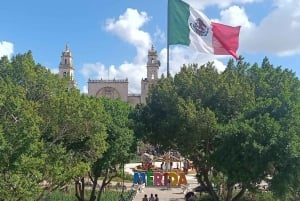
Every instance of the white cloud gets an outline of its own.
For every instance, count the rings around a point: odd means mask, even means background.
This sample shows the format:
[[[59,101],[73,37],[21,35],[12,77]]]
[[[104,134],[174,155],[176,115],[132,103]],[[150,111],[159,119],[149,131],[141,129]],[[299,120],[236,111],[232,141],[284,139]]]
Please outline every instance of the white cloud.
[[[298,36],[300,33],[300,0],[274,0],[268,4],[272,7],[272,11],[266,14],[260,22],[251,22],[247,15],[247,11],[242,7],[236,5],[247,4],[256,2],[258,7],[263,0],[225,0],[221,1],[217,0],[204,0],[200,1],[196,0],[183,0],[185,1],[194,7],[200,9],[204,9],[205,7],[215,5],[221,8],[220,15],[220,19],[211,19],[215,21],[234,26],[241,25],[240,40],[240,45],[239,52],[244,53],[269,53],[281,56],[288,56],[300,54],[300,43]]]
[[[106,68],[103,64],[99,63],[95,63],[97,64],[84,64],[81,73],[87,81],[87,79],[90,79],[100,80],[117,79],[128,79],[129,83],[129,93],[133,93],[138,94],[140,93],[140,86],[142,77],[146,77],[146,69],[145,64],[143,65],[131,63],[126,63],[122,64],[118,67],[112,65]],[[87,92],[87,88],[85,85],[84,91]]]
[[[244,28],[250,28],[254,26],[249,20],[246,13],[245,12],[244,8],[242,8],[238,6],[232,6],[224,10],[221,10],[220,14],[221,18],[220,21],[225,24],[233,26],[241,26]]]
[[[114,34],[126,42],[127,42],[135,47],[137,51],[136,55],[132,62],[125,62],[119,66],[112,65],[108,67],[101,63],[91,64],[84,64],[81,72],[86,79],[125,79],[127,78],[129,82],[129,93],[140,93],[141,79],[146,76],[146,64],[148,51],[152,44],[150,34],[141,30],[142,26],[150,20],[150,19],[145,12],[140,12],[134,9],[128,8],[124,14],[120,15],[118,19],[108,19],[106,22],[105,30]]]
[[[266,52],[281,55],[290,55],[300,53],[300,43],[297,38],[300,32],[300,4],[298,0],[275,0],[273,6],[272,12],[266,15],[262,21],[257,23],[251,22],[244,7],[232,5],[234,3],[241,3],[260,2],[255,0],[228,0],[223,2],[222,5],[218,4],[220,8],[220,18],[212,20],[222,23],[234,26],[241,25],[240,44],[239,53]],[[140,93],[140,82],[142,78],[146,76],[146,67],[147,54],[152,42],[150,34],[142,30],[143,25],[150,20],[147,13],[128,8],[118,19],[111,19],[107,20],[105,30],[114,34],[126,42],[133,45],[138,52],[132,62],[125,62],[119,66],[109,66],[109,78],[123,79],[128,78],[129,82],[129,89],[130,93]],[[169,70],[172,75],[180,71],[183,64],[189,64],[196,63],[200,65],[204,64],[212,60],[219,71],[224,70],[226,65],[221,60],[225,56],[218,56],[196,53],[187,47],[177,45],[170,48],[170,59]],[[108,78],[108,68],[102,64],[85,64],[82,73],[88,79],[92,75],[97,79],[103,77]],[[159,51],[159,58],[161,62],[160,74],[167,75],[167,49],[164,48]],[[154,41],[163,43],[165,39],[165,34],[157,27],[152,35]],[[201,5],[199,1],[185,0],[200,6],[217,5],[220,1],[218,0],[201,1]],[[227,56],[224,58],[231,58],[231,56]]]
[[[88,86],[86,85],[84,85],[82,91],[83,94],[88,94]]]
[[[55,67],[56,68],[52,67],[54,68],[51,67],[48,67],[48,69],[52,72],[50,73],[57,74],[59,73],[59,68]]]
[[[158,27],[156,27],[156,29],[153,35],[154,41],[156,43],[160,43],[164,44],[166,41],[166,34]]]
[[[0,41],[0,58],[5,55],[9,57],[10,59],[11,57],[12,56],[14,51],[14,47],[13,43],[5,41]]]
[[[104,76],[103,72],[105,72],[105,65],[104,65],[101,63],[85,63],[87,64],[83,64],[83,68],[81,69],[81,73],[86,80],[90,78],[93,79],[100,79],[102,74],[102,76]],[[107,74],[106,72],[105,77]]]
[[[275,6],[272,12],[271,12],[259,23],[256,26],[242,27],[240,43],[241,45],[241,50],[245,52],[264,52],[276,54],[280,56],[288,56],[298,54],[300,54],[300,43],[299,39],[300,29],[300,11],[300,1],[296,0],[276,0],[274,6]]]
[[[133,45],[138,52],[132,62],[125,62],[119,66],[112,66],[108,67],[101,63],[89,64],[84,64],[81,73],[85,79],[128,79],[129,83],[129,93],[140,93],[141,79],[146,77],[146,66],[148,50],[150,49],[152,42],[150,34],[141,30],[144,24],[150,20],[146,13],[128,8],[118,19],[107,19],[105,30],[114,34],[126,42]],[[199,65],[205,64],[209,61],[214,61],[217,69],[221,71],[225,69],[225,65],[217,59],[224,57],[196,53],[187,47],[181,46],[172,46],[170,49],[170,72],[172,76],[179,71],[183,64],[189,64],[196,63]],[[161,62],[161,66],[159,72],[159,76],[162,74],[167,75],[167,49],[163,48],[162,50],[158,51],[158,55]],[[153,35],[155,41],[165,42],[165,34],[157,27]],[[82,91],[87,92],[87,86],[84,86]]]
[[[230,56],[220,56],[204,54],[198,53],[191,49],[191,48],[184,46],[176,45],[178,46],[172,46],[169,50],[169,70],[171,75],[174,75],[179,72],[183,64],[198,64],[198,66],[205,64],[210,61],[210,62],[214,62],[216,68],[220,72],[224,70],[226,65],[223,64],[219,59],[226,57],[230,58]],[[165,75],[167,75],[167,49],[165,48],[163,49],[162,49],[159,55],[160,55],[161,66],[160,72],[164,74]]]
[[[141,30],[141,27],[150,20],[150,17],[148,17],[147,13],[143,12],[139,12],[139,11],[135,9],[127,8],[127,9],[124,14],[119,16],[118,20],[113,19],[109,19],[106,21],[106,25],[105,30],[111,32],[130,44],[134,45],[137,50],[137,55],[136,55],[134,63],[141,63],[145,62],[144,58],[145,58],[147,54],[147,50],[151,45],[151,43],[150,34]]]

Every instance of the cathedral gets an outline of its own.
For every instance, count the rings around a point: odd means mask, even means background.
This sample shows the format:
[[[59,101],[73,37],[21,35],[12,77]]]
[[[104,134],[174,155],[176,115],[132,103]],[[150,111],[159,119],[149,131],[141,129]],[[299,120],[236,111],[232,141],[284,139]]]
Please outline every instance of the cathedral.
[[[141,94],[128,94],[128,83],[129,83],[128,79],[99,80],[95,80],[89,79],[88,82],[88,96],[92,96],[99,97],[105,96],[114,99],[118,98],[124,101],[129,103],[130,105],[134,106],[140,103],[146,103],[146,99],[148,92],[150,86],[158,81],[158,71],[160,66],[160,62],[158,58],[157,52],[152,44],[151,48],[148,52],[148,56],[146,68],[147,68],[147,77],[141,80]],[[68,45],[66,45],[65,51],[62,52],[61,59],[59,66],[59,76],[62,78],[68,76],[70,80],[69,88],[77,88],[77,83],[74,78],[74,74],[73,57]]]

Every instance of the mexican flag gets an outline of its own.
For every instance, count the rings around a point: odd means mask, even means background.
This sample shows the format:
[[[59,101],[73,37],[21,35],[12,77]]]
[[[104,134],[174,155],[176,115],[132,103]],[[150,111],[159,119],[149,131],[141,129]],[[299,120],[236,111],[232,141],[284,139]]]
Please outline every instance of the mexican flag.
[[[208,19],[208,17],[198,10],[192,7],[186,3],[181,0],[169,0],[168,7],[168,45],[173,45],[180,44],[189,46],[197,51],[204,53],[219,55],[232,55],[235,59],[239,58],[236,52],[238,48],[239,44],[239,38],[240,26],[234,27],[218,23],[212,22]]]

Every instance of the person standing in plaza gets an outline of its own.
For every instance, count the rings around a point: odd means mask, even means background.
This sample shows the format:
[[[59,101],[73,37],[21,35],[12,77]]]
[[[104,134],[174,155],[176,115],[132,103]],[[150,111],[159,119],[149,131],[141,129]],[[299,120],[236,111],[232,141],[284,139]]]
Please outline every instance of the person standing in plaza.
[[[145,194],[142,200],[143,201],[148,201],[147,194]]]
[[[156,193],[155,196],[155,201],[159,201],[158,195]]]
[[[155,201],[155,197],[154,199],[153,194],[151,194],[149,198],[149,201]]]
[[[138,189],[137,187],[138,192],[143,192],[143,181],[141,176],[139,176],[138,181]]]
[[[167,184],[167,188],[170,189],[171,183],[171,177],[168,177]]]
[[[185,196],[185,200],[188,201],[195,201],[196,199],[194,192],[188,192]]]

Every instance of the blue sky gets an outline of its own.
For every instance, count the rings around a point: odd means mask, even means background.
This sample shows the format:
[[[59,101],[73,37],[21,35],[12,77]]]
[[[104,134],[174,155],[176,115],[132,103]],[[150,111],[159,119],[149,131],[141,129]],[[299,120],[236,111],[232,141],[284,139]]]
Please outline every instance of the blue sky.
[[[160,74],[166,74],[166,47],[167,13],[167,0],[82,0],[76,1],[66,0],[62,1],[58,0],[45,1],[35,0],[22,1],[18,0],[1,1],[0,14],[0,56],[6,55],[11,56],[31,50],[36,62],[50,68],[52,72],[57,73],[61,54],[67,42],[73,55],[75,70],[75,78],[78,83],[78,87],[82,92],[86,92],[88,79],[122,79],[129,78],[129,92],[134,93],[140,93],[140,80],[146,76],[146,60],[147,52],[153,44],[157,50],[161,61]],[[212,20],[234,26],[241,25],[240,42],[238,53],[244,56],[246,61],[252,63],[256,62],[260,64],[266,55],[272,64],[293,70],[300,77],[300,41],[299,37],[300,31],[300,0],[184,0],[192,6],[203,11]],[[179,71],[182,64],[195,63],[203,64],[209,61],[214,61],[218,69],[222,70],[231,56],[215,56],[196,53],[182,46],[172,46],[170,50],[170,72],[173,74]]]

